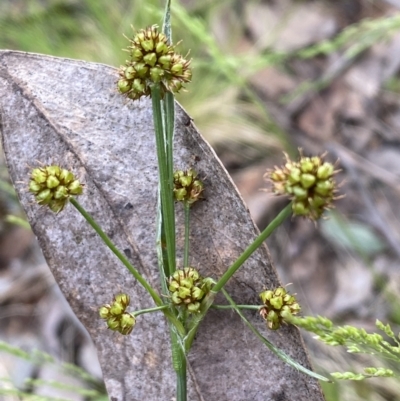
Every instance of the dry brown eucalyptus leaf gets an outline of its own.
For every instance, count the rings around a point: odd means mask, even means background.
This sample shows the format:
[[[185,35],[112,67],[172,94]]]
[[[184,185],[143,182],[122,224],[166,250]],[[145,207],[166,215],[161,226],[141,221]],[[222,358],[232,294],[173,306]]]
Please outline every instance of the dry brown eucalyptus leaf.
[[[98,306],[110,301],[114,294],[123,290],[130,294],[135,309],[152,307],[152,300],[104,245],[99,238],[71,205],[58,216],[34,204],[22,181],[26,182],[30,168],[39,161],[45,163],[56,162],[68,167],[78,174],[85,184],[85,194],[78,199],[153,286],[159,286],[155,241],[157,182],[157,167],[150,101],[128,102],[116,92],[117,70],[104,65],[4,50],[0,55],[0,105],[3,146],[12,179],[50,267],[60,287],[78,317],[86,327],[96,345],[110,399],[115,401],[174,400],[175,375],[171,365],[168,328],[162,314],[141,315],[131,335],[124,337],[106,330],[97,313]],[[189,357],[189,399],[193,401],[252,400],[256,401],[323,400],[318,383],[313,379],[285,364],[263,346],[248,330],[235,313],[212,310],[203,322]],[[234,185],[212,150],[200,135],[185,112],[177,105],[175,153],[176,168],[194,167],[205,181],[205,200],[192,207],[190,263],[206,276],[218,277],[251,242],[257,231]],[[253,255],[227,287],[237,303],[258,303],[258,293],[264,288],[280,285],[265,246]],[[274,333],[268,332],[255,311],[250,319],[271,341],[304,366],[310,367],[298,329],[287,326]],[[182,205],[177,205],[177,227],[183,227]],[[178,237],[178,256],[181,257],[182,241]]]

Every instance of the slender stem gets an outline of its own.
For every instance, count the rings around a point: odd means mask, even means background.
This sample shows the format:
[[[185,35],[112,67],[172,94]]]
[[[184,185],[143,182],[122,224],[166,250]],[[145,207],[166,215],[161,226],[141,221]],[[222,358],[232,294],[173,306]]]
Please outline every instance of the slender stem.
[[[160,191],[159,187],[158,194],[157,208],[156,229],[156,245],[158,265],[159,272],[159,276],[162,292],[162,294],[167,295],[169,294],[167,283],[167,278],[165,268],[168,264],[167,255],[165,247],[165,232],[163,228],[162,219],[161,202]]]
[[[161,306],[160,306],[152,308],[144,309],[137,311],[135,311],[132,313],[135,317],[143,314],[156,312],[157,311],[161,311],[165,309],[169,308],[169,305],[163,305]]]
[[[173,155],[174,133],[175,111],[175,102],[173,94],[169,92],[167,92],[162,102],[164,110],[164,121],[166,148],[166,153],[169,199],[168,208],[170,209],[169,213],[173,216],[175,216],[175,205],[173,192],[174,186],[173,180],[174,164]],[[175,217],[170,222],[174,236],[170,239],[171,247],[174,251],[174,256],[176,251],[175,224]],[[175,271],[175,262],[170,268],[170,275]]]
[[[170,326],[171,347],[172,351],[172,360],[174,369],[176,373],[177,381],[177,386],[176,401],[187,401],[187,377],[186,368],[187,370],[186,361],[186,356],[184,348],[182,342],[183,337],[178,334],[174,329],[174,328]]]
[[[168,92],[163,100],[164,118],[166,160],[167,182],[169,186],[169,194],[163,196],[164,198],[168,196],[168,200],[162,199],[163,208],[163,219],[169,219],[169,223],[165,225],[164,235],[167,240],[167,251],[169,270],[168,268],[169,275],[172,275],[176,268],[176,249],[175,226],[175,215],[173,193],[173,170],[174,166],[173,157],[174,128],[175,120],[175,102],[173,94]],[[173,361],[177,376],[177,388],[176,397],[177,401],[186,401],[187,397],[186,356],[182,348],[181,338],[170,326],[170,332]],[[171,20],[171,15],[170,10],[171,4],[171,0],[167,0],[165,10],[163,28],[163,32],[167,37],[170,44],[172,43]],[[180,321],[185,325],[185,319]]]
[[[248,326],[253,332],[256,336],[259,336],[259,334],[257,330],[254,327],[244,316],[240,311],[238,307],[228,293],[223,287],[221,290],[225,297],[228,301],[229,302],[231,307],[235,310]]]
[[[261,306],[257,305],[236,305],[235,307],[231,305],[217,305],[213,304],[211,307],[211,308],[216,309],[222,309],[220,310],[229,309],[235,309],[237,308],[242,309],[255,310],[259,310]]]
[[[185,268],[189,266],[189,245],[190,225],[190,206],[189,202],[185,201],[184,202],[185,223],[185,228],[184,249],[184,260],[183,264]]]
[[[182,360],[182,364],[180,369],[177,373],[177,401],[186,401],[187,399],[187,373],[186,358],[183,354]]]
[[[202,301],[200,313],[196,317],[196,319],[192,319],[188,328],[188,333],[185,339],[185,347],[187,351],[190,349],[197,331],[198,326],[211,306],[212,306],[217,293],[221,290],[230,278],[243,264],[261,245],[265,240],[279,225],[283,223],[288,216],[292,214],[291,204],[288,204],[277,216],[243,253],[239,257],[233,264],[224,274]]]
[[[212,292],[217,293],[224,287],[227,282],[232,276],[243,264],[262,244],[276,228],[284,222],[286,218],[290,216],[292,212],[292,205],[290,204],[284,208],[266,228],[254,241],[239,257],[223,275],[217,282],[215,286],[213,287]]]
[[[108,247],[124,265],[132,274],[135,278],[146,290],[152,298],[157,306],[165,306],[161,298],[158,294],[145,279],[128,260],[123,253],[118,250],[111,240],[105,233],[93,218],[79,203],[79,202],[71,196],[70,202],[81,214],[92,227]],[[166,317],[181,335],[186,335],[186,331],[182,324],[170,310],[166,309],[162,309]]]
[[[168,261],[168,266],[164,268],[168,277],[175,271],[175,228],[174,205],[173,192],[172,188],[173,178],[169,173],[166,151],[162,111],[161,106],[161,97],[159,85],[155,85],[151,88],[151,92],[153,111],[153,115],[156,140],[156,144],[158,161],[161,199],[162,219],[162,223],[165,230],[165,236]]]
[[[17,225],[24,228],[28,230],[31,230],[31,227],[27,220],[21,217],[14,215],[9,214],[4,217],[4,222],[5,222]]]
[[[171,6],[171,0],[167,0],[166,3],[164,15],[164,20],[162,30],[168,39],[169,43],[172,43],[172,39],[171,20],[170,10]]]
[[[150,294],[157,306],[163,306],[163,301],[157,293],[145,279],[137,270],[128,260],[123,253],[118,250],[111,240],[105,233],[89,213],[81,206],[77,200],[71,197],[70,200],[71,204],[76,208],[92,227],[101,238],[108,247],[117,257],[132,274],[135,278],[147,291]]]

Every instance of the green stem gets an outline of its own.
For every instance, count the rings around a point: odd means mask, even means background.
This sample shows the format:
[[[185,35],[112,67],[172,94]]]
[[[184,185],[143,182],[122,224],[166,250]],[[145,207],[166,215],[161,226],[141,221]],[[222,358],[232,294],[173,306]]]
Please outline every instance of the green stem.
[[[4,217],[4,222],[17,225],[24,228],[28,230],[31,230],[31,226],[30,225],[26,219],[15,215],[14,215],[9,214]]]
[[[76,208],[96,232],[108,247],[132,274],[135,278],[146,290],[152,298],[157,306],[165,306],[161,298],[153,288],[128,260],[123,253],[119,251],[110,239],[87,211],[81,206],[77,200],[72,197],[70,199],[71,204]],[[186,331],[181,322],[177,319],[175,315],[167,309],[162,309],[164,314],[171,323],[182,336],[186,335]]]
[[[186,401],[187,399],[187,373],[186,358],[182,351],[181,367],[180,367],[179,371],[175,372],[177,373],[177,401]]]
[[[190,225],[190,206],[189,202],[185,201],[184,202],[185,223],[185,228],[184,249],[184,259],[183,266],[188,268],[189,264],[189,245]]]
[[[118,250],[111,240],[105,233],[89,213],[81,206],[77,200],[71,197],[70,200],[71,203],[81,214],[92,227],[108,247],[124,265],[132,274],[135,278],[147,291],[153,299],[157,306],[161,306],[164,305],[161,298],[157,293],[151,286],[137,270],[128,260],[123,253]]]
[[[186,356],[182,340],[183,337],[178,334],[174,329],[174,328],[170,326],[170,333],[171,343],[172,357],[173,367],[176,373],[177,381],[177,388],[176,401],[187,401],[187,377],[186,368],[187,370],[186,361]]]
[[[143,314],[156,312],[157,311],[161,311],[165,309],[169,308],[169,305],[163,305],[161,306],[160,306],[152,308],[144,309],[137,311],[135,311],[132,313],[135,317]]]
[[[172,43],[172,39],[171,20],[170,10],[171,6],[171,0],[167,0],[166,3],[164,14],[162,31],[166,36],[170,44]]]
[[[224,287],[227,282],[232,276],[245,262],[262,244],[271,234],[274,230],[282,224],[292,213],[292,205],[290,204],[285,207],[265,229],[243,253],[239,257],[223,275],[217,282],[215,286],[212,288],[212,292],[217,293]]]
[[[227,271],[223,275],[218,282],[214,285],[212,289],[206,296],[202,302],[200,313],[190,323],[187,336],[185,338],[185,345],[186,351],[190,349],[197,331],[198,326],[211,306],[212,306],[217,293],[221,290],[230,278],[243,264],[262,244],[276,228],[284,222],[286,218],[292,214],[291,203],[285,207],[267,227],[239,257]]]
[[[257,305],[236,305],[235,307],[231,305],[217,305],[213,304],[211,307],[211,308],[216,309],[222,309],[220,310],[229,309],[235,309],[237,308],[242,309],[255,310],[259,310],[261,306]]]
[[[173,192],[174,186],[173,178],[174,168],[173,152],[174,138],[175,109],[175,103],[174,96],[171,92],[167,92],[162,102],[164,110],[164,124],[165,132],[167,169],[169,190],[170,192],[168,207],[170,209],[169,213],[175,216],[175,205]],[[171,246],[174,251],[174,256],[176,251],[175,224],[175,218],[173,218],[170,223],[172,226],[171,233],[173,229],[174,236],[170,239],[171,243]],[[170,268],[170,275],[175,271],[175,262]]]
[[[161,105],[161,97],[159,85],[154,85],[151,89],[154,125],[156,139],[156,143],[159,171],[162,218],[162,222],[165,232],[166,247],[167,249],[168,264],[165,268],[166,270],[165,274],[168,278],[175,270],[175,225],[174,208],[173,189],[173,177],[170,173],[168,165],[166,145],[165,140],[163,119]]]
[[[167,254],[166,250],[164,246],[165,242],[165,232],[163,228],[162,219],[161,203],[160,192],[160,187],[158,193],[157,207],[156,230],[156,245],[158,265],[159,272],[159,276],[162,292],[165,296],[169,295],[166,272],[165,268],[168,264]]]

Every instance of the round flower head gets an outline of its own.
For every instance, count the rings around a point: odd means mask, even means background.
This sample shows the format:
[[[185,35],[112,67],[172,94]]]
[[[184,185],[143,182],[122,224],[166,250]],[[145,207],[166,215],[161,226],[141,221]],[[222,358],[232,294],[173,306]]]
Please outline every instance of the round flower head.
[[[83,190],[83,185],[77,180],[72,172],[55,165],[33,168],[29,185],[29,191],[33,193],[38,204],[48,206],[53,212],[58,213],[62,211],[71,196],[76,196],[82,194]]]
[[[272,330],[277,330],[280,326],[286,315],[295,315],[300,312],[300,306],[296,300],[295,296],[288,293],[284,287],[279,287],[274,290],[266,290],[259,294],[264,306],[260,308],[260,314],[267,322],[267,326]]]
[[[131,333],[136,322],[136,317],[126,311],[126,309],[129,305],[130,301],[130,297],[126,294],[119,294],[115,296],[112,305],[108,304],[102,305],[99,309],[99,314],[101,318],[105,320],[109,329],[113,331],[116,331],[124,335],[130,334]]]
[[[276,168],[267,172],[263,177],[272,183],[272,192],[278,195],[286,195],[293,201],[292,206],[293,214],[310,218],[312,220],[316,220],[320,218],[325,210],[333,207],[332,201],[336,199],[335,194],[337,191],[334,176],[337,172],[333,164],[324,161],[324,155],[311,157],[304,157],[302,154],[298,162],[293,161],[285,154],[286,158],[286,162],[284,166]]]
[[[189,67],[190,61],[186,60],[180,55],[175,52],[175,46],[168,43],[168,39],[163,33],[159,33],[156,25],[140,30],[130,41],[130,45],[127,50],[130,55],[130,60],[126,60],[126,65],[121,67],[119,71],[120,78],[117,85],[120,92],[129,98],[134,100],[139,99],[143,96],[150,96],[151,92],[151,86],[155,84],[160,84],[162,96],[167,92],[178,93],[185,83],[190,82],[192,74]]]
[[[183,306],[191,313],[196,313],[200,311],[200,304],[205,295],[209,292],[211,286],[211,282],[209,279],[205,279],[201,277],[197,270],[191,267],[186,267],[182,270],[176,270],[173,275],[169,279],[168,286],[173,304],[177,306]]]
[[[192,204],[199,200],[203,191],[204,187],[203,183],[197,177],[197,173],[194,169],[190,169],[186,171],[181,170],[174,172],[174,196],[177,201],[185,201]]]

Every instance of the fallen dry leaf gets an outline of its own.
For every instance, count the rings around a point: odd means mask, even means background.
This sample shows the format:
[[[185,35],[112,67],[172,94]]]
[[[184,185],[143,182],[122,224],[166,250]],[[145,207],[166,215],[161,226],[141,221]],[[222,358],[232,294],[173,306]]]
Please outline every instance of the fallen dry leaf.
[[[4,50],[0,55],[0,107],[3,144],[11,176],[29,220],[57,282],[78,317],[88,330],[96,346],[110,400],[172,400],[175,392],[175,376],[171,364],[168,329],[162,315],[152,314],[140,318],[133,333],[126,338],[107,331],[97,315],[97,307],[111,300],[114,294],[123,290],[129,293],[136,309],[153,306],[150,297],[115,258],[72,206],[57,216],[33,203],[25,184],[31,166],[41,163],[57,162],[74,169],[85,183],[85,194],[80,199],[81,204],[99,221],[106,232],[145,277],[155,286],[159,286],[155,241],[157,170],[151,108],[148,101],[128,102],[115,92],[116,69],[103,65]],[[195,401],[208,400],[302,400],[312,401],[323,400],[318,382],[286,365],[264,347],[246,328],[235,314],[211,311],[200,330],[189,358],[189,399]],[[212,150],[196,130],[187,114],[177,105],[175,154],[177,167],[195,166],[206,185],[205,200],[194,206],[191,229],[190,263],[206,275],[217,277],[228,267],[255,236],[257,231],[242,200],[229,177]],[[262,247],[227,286],[237,303],[257,302],[259,290],[280,284],[269,259],[267,248]],[[309,363],[297,328],[286,326],[276,333],[267,332],[257,313],[253,313],[251,320],[274,343],[297,361],[309,368]],[[182,228],[183,214],[178,204],[177,226]]]

